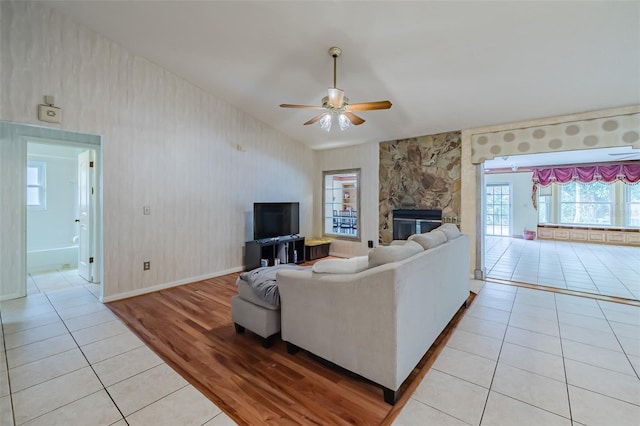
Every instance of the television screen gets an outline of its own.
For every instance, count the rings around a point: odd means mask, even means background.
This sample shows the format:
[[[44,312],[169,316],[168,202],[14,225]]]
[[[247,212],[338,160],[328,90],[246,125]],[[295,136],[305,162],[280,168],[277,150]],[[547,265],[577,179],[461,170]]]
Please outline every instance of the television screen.
[[[299,203],[295,202],[278,202],[276,203],[254,203],[254,239],[257,240],[268,238],[291,235],[299,233]]]

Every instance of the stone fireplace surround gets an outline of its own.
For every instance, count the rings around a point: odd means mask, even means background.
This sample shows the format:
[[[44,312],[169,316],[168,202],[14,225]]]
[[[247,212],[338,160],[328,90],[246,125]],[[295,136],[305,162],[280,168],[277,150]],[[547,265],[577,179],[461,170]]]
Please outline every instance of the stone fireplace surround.
[[[380,143],[379,192],[379,239],[382,244],[389,244],[393,239],[393,209],[441,209],[443,222],[456,222],[460,215],[461,197],[461,132],[455,131],[445,133]]]

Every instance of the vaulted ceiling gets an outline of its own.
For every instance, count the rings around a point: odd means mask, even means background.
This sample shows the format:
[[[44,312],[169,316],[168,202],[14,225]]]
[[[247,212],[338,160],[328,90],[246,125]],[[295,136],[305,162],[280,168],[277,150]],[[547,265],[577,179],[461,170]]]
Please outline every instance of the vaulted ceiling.
[[[555,1],[467,2],[419,1],[86,1],[43,2],[130,50],[154,62],[286,134],[315,149],[404,138],[529,119],[640,104],[640,1]],[[315,125],[303,126],[317,111],[279,108],[280,103],[319,105],[333,81],[333,61],[327,50],[332,46],[342,47],[343,55],[338,59],[337,82],[353,103],[389,99],[393,104],[391,110],[360,112],[366,123],[342,132],[337,128],[328,133]]]

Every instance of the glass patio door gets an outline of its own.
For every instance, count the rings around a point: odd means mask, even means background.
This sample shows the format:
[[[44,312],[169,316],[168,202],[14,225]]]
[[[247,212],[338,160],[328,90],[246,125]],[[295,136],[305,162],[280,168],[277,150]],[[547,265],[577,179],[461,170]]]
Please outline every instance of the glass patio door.
[[[511,236],[510,226],[511,222],[511,193],[509,184],[486,184],[486,211],[485,215],[486,223],[485,235],[502,236]]]

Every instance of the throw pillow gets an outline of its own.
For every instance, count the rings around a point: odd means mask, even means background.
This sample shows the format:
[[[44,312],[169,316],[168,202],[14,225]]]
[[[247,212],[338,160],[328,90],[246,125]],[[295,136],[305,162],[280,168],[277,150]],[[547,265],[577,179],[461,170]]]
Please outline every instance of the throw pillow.
[[[316,273],[341,274],[357,273],[368,268],[368,256],[358,256],[356,257],[341,259],[327,259],[316,262],[312,267],[312,271]]]
[[[369,268],[371,268],[388,263],[402,260],[423,251],[422,246],[412,241],[408,241],[403,245],[399,245],[379,246],[371,250],[370,251],[368,256],[369,264]]]
[[[424,250],[427,250],[438,246],[447,242],[447,238],[446,234],[442,231],[438,230],[433,230],[427,233],[421,234],[415,234],[409,237],[409,241],[414,241],[422,246]]]
[[[451,240],[456,238],[461,235],[461,233],[456,224],[451,223],[445,223],[447,224],[443,224],[437,228],[435,229],[441,231],[445,233],[447,240]]]

